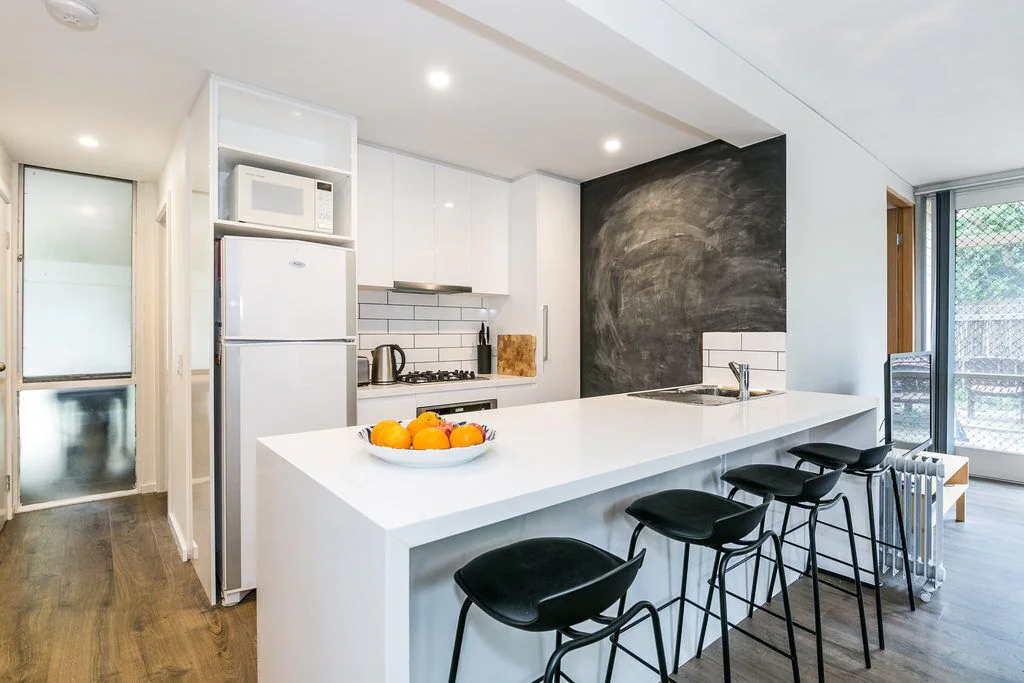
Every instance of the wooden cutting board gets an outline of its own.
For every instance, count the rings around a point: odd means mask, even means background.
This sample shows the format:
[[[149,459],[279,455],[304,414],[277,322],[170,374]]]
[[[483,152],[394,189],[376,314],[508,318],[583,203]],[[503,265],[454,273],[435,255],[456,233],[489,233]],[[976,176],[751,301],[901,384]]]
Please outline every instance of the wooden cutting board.
[[[528,377],[535,377],[537,373],[536,368],[536,339],[534,335],[519,334],[497,335],[497,364],[498,374]]]

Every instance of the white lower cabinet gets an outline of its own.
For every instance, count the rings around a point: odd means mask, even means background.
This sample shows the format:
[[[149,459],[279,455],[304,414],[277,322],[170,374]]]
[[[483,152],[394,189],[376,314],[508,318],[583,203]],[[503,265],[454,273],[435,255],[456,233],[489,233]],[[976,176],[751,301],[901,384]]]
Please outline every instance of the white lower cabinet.
[[[512,386],[499,388],[497,393],[498,407],[503,408],[525,405],[530,405],[537,402],[538,393],[536,384]]]
[[[402,420],[414,418],[418,401],[416,395],[408,395],[391,397],[361,398],[357,396],[357,420],[360,425],[371,425],[386,419]]]

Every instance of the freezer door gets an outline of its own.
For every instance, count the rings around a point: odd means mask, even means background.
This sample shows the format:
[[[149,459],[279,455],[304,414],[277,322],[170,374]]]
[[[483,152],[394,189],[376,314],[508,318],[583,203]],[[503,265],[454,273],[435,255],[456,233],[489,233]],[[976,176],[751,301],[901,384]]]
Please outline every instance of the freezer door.
[[[356,311],[355,254],[353,250],[299,241],[236,237],[224,237],[220,245],[221,317],[224,338],[242,340],[330,340],[354,338],[356,333]]]
[[[221,409],[220,499],[221,585],[227,591],[251,589],[256,586],[256,488],[255,457],[256,440],[260,437],[349,426],[355,423],[356,350],[354,344],[308,342],[300,343],[225,344],[223,352],[220,393]]]

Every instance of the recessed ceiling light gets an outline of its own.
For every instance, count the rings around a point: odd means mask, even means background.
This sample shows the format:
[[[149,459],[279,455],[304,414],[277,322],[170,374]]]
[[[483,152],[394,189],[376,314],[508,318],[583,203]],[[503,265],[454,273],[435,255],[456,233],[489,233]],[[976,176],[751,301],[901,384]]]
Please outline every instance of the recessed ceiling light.
[[[86,205],[81,207],[80,211],[81,211],[82,215],[89,217],[94,217],[97,215],[97,211],[96,207]]]
[[[614,153],[618,151],[621,147],[621,141],[616,138],[608,138],[603,144],[604,149],[608,152]]]
[[[82,147],[91,148],[95,148],[99,146],[99,142],[94,136],[85,135],[78,137],[77,141]]]
[[[427,81],[431,87],[440,90],[445,89],[451,84],[451,77],[445,70],[436,69],[428,72],[427,77]]]
[[[298,110],[293,110],[292,112],[293,116],[300,118],[304,115],[302,112]]]
[[[443,207],[449,209],[454,208],[454,203],[452,202],[444,202]]]

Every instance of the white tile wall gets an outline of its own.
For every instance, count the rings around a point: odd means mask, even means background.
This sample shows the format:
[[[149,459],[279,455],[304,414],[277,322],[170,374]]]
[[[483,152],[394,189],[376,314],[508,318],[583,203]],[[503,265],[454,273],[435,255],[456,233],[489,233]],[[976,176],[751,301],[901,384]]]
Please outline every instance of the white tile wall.
[[[477,333],[481,322],[489,325],[496,312],[490,308],[486,298],[470,294],[423,294],[360,289],[358,294],[359,308],[358,333],[360,355],[369,356],[373,348],[380,344],[392,343],[400,345],[406,353],[407,361],[406,371],[451,370],[476,370]]]
[[[712,384],[735,385],[736,381],[728,367],[729,362],[749,363],[751,367],[751,385],[756,388],[784,389],[786,385],[786,332],[708,332],[703,335],[703,382]]]

